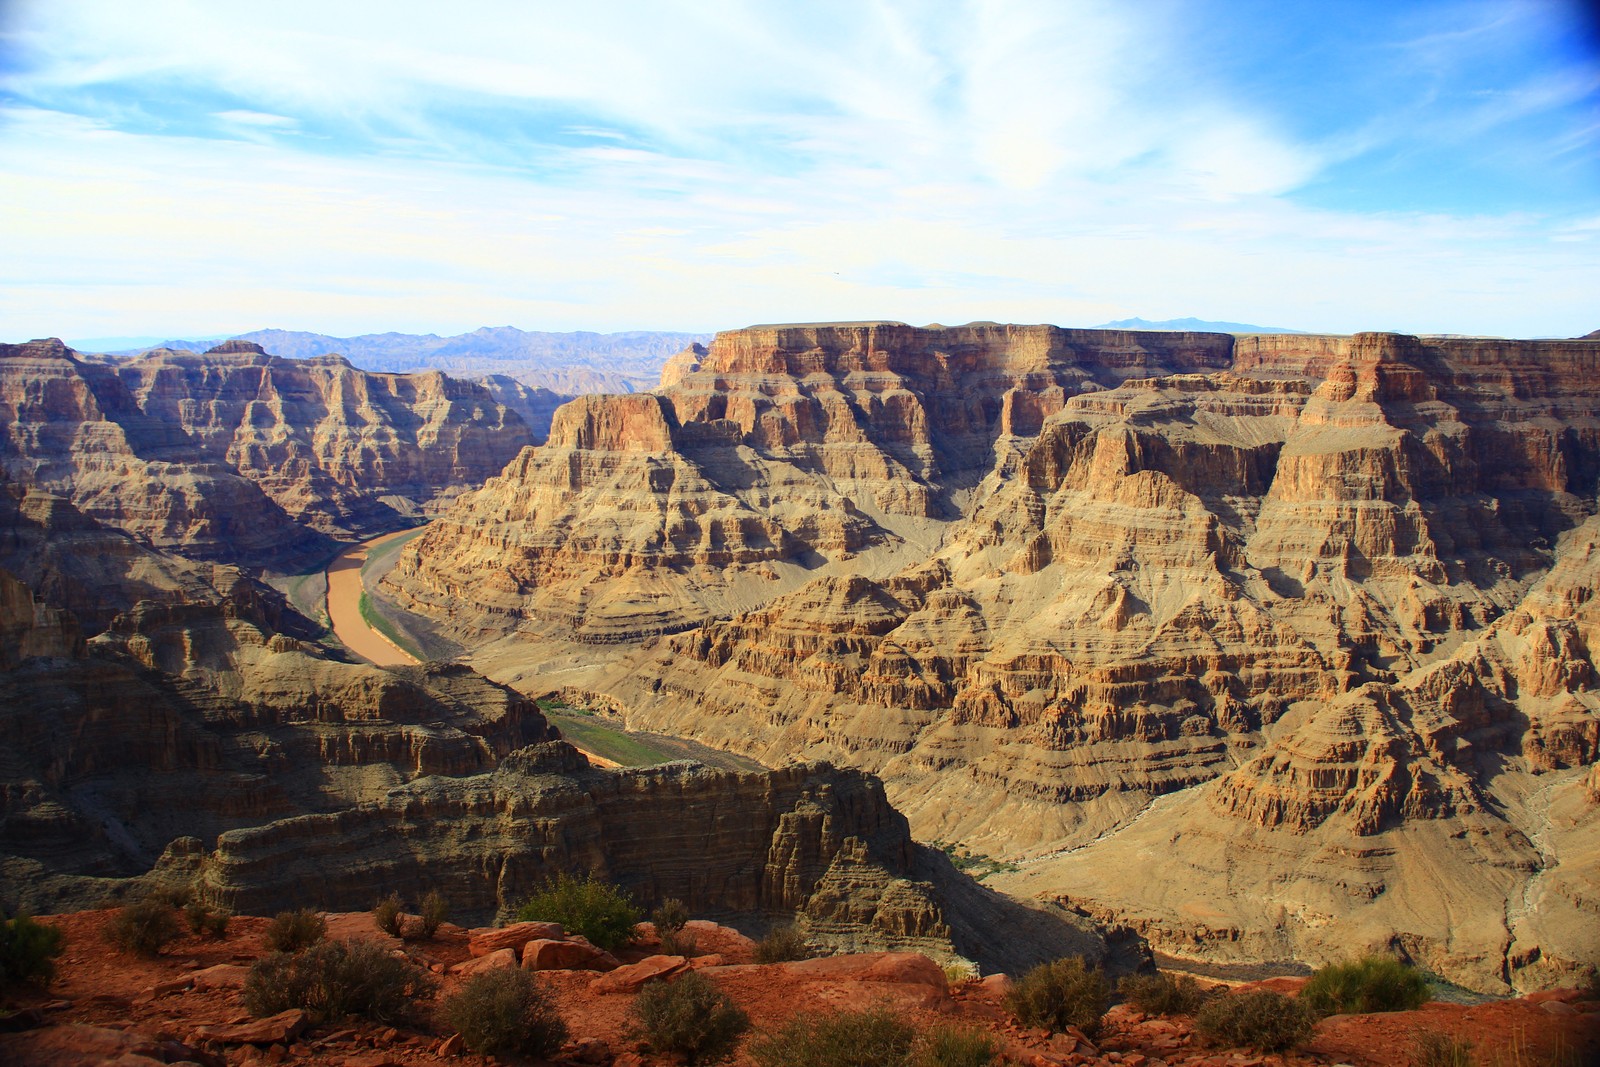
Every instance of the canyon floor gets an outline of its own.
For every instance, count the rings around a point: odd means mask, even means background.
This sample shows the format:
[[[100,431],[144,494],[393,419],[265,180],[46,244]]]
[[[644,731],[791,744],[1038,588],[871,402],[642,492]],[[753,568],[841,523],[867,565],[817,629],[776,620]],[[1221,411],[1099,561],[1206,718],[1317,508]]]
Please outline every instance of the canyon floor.
[[[776,1029],[793,1016],[865,1008],[886,999],[920,1028],[951,1022],[987,1029],[1000,1038],[1006,1063],[1036,1065],[1120,1064],[1124,1067],[1306,1067],[1341,1064],[1395,1067],[1413,1063],[1414,1041],[1425,1032],[1470,1040],[1476,1063],[1488,1067],[1594,1064],[1600,1056],[1600,1005],[1569,989],[1469,1006],[1438,1001],[1411,1012],[1323,1019],[1311,1041],[1296,1052],[1269,1055],[1208,1045],[1185,1017],[1146,1017],[1125,1004],[1112,1008],[1095,1040],[1020,1028],[1000,1005],[1000,980],[947,983],[935,964],[911,953],[840,956],[798,964],[753,965],[749,941],[726,927],[695,923],[702,958],[693,960],[748,1013],[757,1031]],[[492,1064],[496,1059],[453,1050],[450,1029],[437,1019],[439,1003],[465,981],[454,969],[473,961],[471,940],[488,932],[445,925],[433,940],[403,942],[380,933],[365,913],[329,915],[330,937],[377,939],[439,975],[438,994],[419,1003],[413,1019],[394,1027],[348,1019],[284,1031],[275,1041],[269,1026],[250,1035],[239,989],[247,966],[266,953],[261,938],[269,920],[239,915],[221,939],[182,936],[153,960],[120,953],[104,941],[111,910],[49,917],[68,939],[53,985],[17,996],[12,1007],[44,1023],[33,1030],[0,1035],[0,1060],[21,1067],[111,1062],[130,1067],[187,1061],[214,1064],[298,1063],[366,1067],[436,1064]],[[653,1052],[631,1032],[631,992],[598,992],[595,971],[541,971],[572,1034],[556,1063],[641,1067],[682,1062]],[[617,953],[624,965],[651,957],[660,948],[646,925],[638,943]],[[1299,981],[1275,978],[1261,985],[1292,991]],[[742,1052],[733,1061],[741,1067],[755,1062]]]

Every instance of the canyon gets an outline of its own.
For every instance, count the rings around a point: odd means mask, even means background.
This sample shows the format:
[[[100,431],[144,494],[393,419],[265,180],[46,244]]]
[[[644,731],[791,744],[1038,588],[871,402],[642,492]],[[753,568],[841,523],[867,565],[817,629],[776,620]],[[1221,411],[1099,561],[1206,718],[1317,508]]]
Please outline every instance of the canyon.
[[[48,340],[0,347],[0,708],[11,745],[0,757],[0,859],[10,906],[72,911],[178,884],[240,911],[370,907],[371,886],[445,887],[470,921],[491,921],[555,869],[596,869],[645,899],[675,894],[707,914],[759,924],[790,915],[835,948],[913,950],[1006,970],[1068,951],[1137,969],[1148,947],[1187,966],[1295,969],[1372,950],[1399,954],[1467,988],[1494,994],[1574,984],[1600,961],[1600,715],[1594,660],[1600,527],[1600,343],[1577,341],[1105,331],[976,323],[953,328],[880,322],[750,327],[672,356],[655,391],[578,397],[553,410],[544,442],[517,409],[531,397],[434,373],[366,373],[336,355],[287,360],[246,341],[103,363]],[[374,604],[464,653],[460,660],[380,669],[340,646],[298,587],[351,542],[426,522],[370,591]],[[590,764],[543,715],[537,701],[552,696],[761,762],[763,772],[680,764],[613,771]]]
[[[989,883],[1134,927],[1163,953],[1202,961],[1321,961],[1368,949],[1400,952],[1463,985],[1487,991],[1540,987],[1579,974],[1600,958],[1600,715],[1594,669],[1600,347],[1589,341],[1145,333],[987,324],[918,328],[887,322],[758,327],[721,333],[704,354],[674,360],[656,393],[579,398],[556,412],[548,439],[440,515],[385,578],[383,594],[474,650],[468,661],[493,679],[530,693],[577,687],[623,710],[630,725],[689,737],[776,764],[818,757],[878,774],[919,840],[956,842],[1016,865]]]

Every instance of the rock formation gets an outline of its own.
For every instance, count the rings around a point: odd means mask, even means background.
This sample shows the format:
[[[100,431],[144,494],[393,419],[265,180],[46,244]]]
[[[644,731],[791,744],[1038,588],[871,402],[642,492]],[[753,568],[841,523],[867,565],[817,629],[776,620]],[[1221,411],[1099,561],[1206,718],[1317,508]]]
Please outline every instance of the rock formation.
[[[365,536],[391,529],[498,472],[532,437],[522,418],[481,385],[457,381],[436,371],[404,375],[361,372],[337,354],[296,361],[269,355],[253,342],[229,341],[202,354],[159,350],[119,366],[116,372],[146,416],[183,429],[205,457],[230,466],[255,483],[296,522],[336,537]]]
[[[1591,342],[1099,332],[976,324],[952,329],[866,322],[721,333],[695,367],[683,359],[656,395],[586,398],[557,411],[548,443],[523,455],[409,546],[385,587],[399,602],[484,647],[473,661],[494,676],[535,690],[547,669],[624,706],[633,725],[688,735],[765,759],[825,758],[878,771],[922,838],[954,840],[1028,864],[1011,882],[1028,892],[1098,902],[1177,952],[1324,957],[1349,950],[1327,924],[1389,934],[1436,970],[1483,989],[1548,982],[1600,949],[1577,918],[1595,905],[1600,814],[1585,790],[1600,728],[1589,601],[1600,469],[1600,346]],[[1173,881],[1128,883],[1130,864],[1157,849]],[[1445,903],[1458,882],[1475,918],[1458,923]]]
[[[181,426],[146,413],[112,369],[78,360],[61,342],[52,340],[0,346],[0,464],[9,483],[67,500],[82,514],[156,548],[181,548],[187,556],[255,565],[288,565],[325,553],[327,541],[298,525],[256,485],[223,461],[207,457]]]

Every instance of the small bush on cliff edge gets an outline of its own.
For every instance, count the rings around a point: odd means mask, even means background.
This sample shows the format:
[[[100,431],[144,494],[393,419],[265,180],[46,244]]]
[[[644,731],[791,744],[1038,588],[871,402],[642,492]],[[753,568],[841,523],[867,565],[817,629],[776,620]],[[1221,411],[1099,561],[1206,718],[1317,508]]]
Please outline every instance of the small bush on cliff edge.
[[[1354,961],[1326,966],[1316,971],[1300,993],[1300,999],[1322,1015],[1405,1011],[1414,1010],[1431,1000],[1430,984],[1422,972],[1391,958],[1373,955]]]
[[[1004,1006],[1026,1025],[1043,1027],[1059,1031],[1070,1025],[1091,1037],[1097,1033],[1110,1002],[1110,986],[1103,974],[1077,957],[1068,957],[1034,967],[1018,980],[1004,998]]]
[[[748,1016],[705,975],[691,970],[672,982],[652,982],[641,989],[632,1007],[632,1012],[642,1035],[656,1052],[682,1054],[690,1064],[707,1064],[720,1062],[730,1058],[750,1024]]]
[[[1193,977],[1186,975],[1176,978],[1161,972],[1146,975],[1134,975],[1123,978],[1118,987],[1119,993],[1142,1012],[1157,1015],[1192,1015],[1202,1007],[1209,998],[1207,992],[1201,989]]]
[[[326,920],[313,909],[279,912],[270,923],[263,935],[264,945],[272,952],[296,953],[300,952],[322,941],[326,934]]]
[[[886,1003],[861,1011],[847,1011],[820,1018],[803,1014],[795,1015],[779,1030],[756,1039],[748,1046],[748,1052],[760,1067],[903,1067],[911,1055],[916,1034],[911,1025],[897,1015]]]
[[[415,999],[432,991],[433,982],[427,973],[372,941],[336,941],[320,940],[297,954],[277,951],[253,964],[246,977],[242,995],[246,1009],[261,1018],[294,1008],[305,1010],[315,1023],[352,1015],[390,1024],[407,1016]]]
[[[815,954],[801,929],[793,923],[773,928],[757,943],[755,954],[756,962],[766,964],[811,959]]]
[[[550,1058],[557,1053],[568,1036],[568,1029],[547,990],[531,973],[518,969],[498,969],[473,976],[460,991],[446,1001],[443,1007],[443,1016],[450,1027],[460,1033],[464,1044],[471,1051],[487,1055],[519,1054]]]
[[[547,880],[515,913],[515,921],[544,921],[560,923],[567,932],[580,934],[602,949],[613,950],[633,940],[635,925],[641,920],[641,913],[624,891],[591,873],[582,878],[563,873]]]
[[[23,914],[9,920],[0,908],[0,988],[15,984],[29,983],[47,986],[54,976],[54,960],[63,952],[64,936],[58,928],[40,923]]]
[[[1210,1001],[1196,1016],[1196,1027],[1213,1041],[1228,1047],[1254,1046],[1268,1053],[1298,1046],[1312,1034],[1317,1019],[1314,1010],[1299,999],[1268,990],[1227,995]]]
[[[165,945],[179,935],[179,929],[173,906],[158,899],[148,898],[125,906],[118,911],[106,929],[106,937],[122,950],[149,957],[158,956]]]

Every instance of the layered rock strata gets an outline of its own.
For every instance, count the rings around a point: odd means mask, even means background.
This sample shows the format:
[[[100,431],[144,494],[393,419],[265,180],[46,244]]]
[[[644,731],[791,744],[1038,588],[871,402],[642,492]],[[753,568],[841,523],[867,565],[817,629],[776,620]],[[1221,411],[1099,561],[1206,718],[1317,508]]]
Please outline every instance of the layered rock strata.
[[[0,463],[8,482],[66,500],[85,516],[158,549],[180,549],[188,556],[258,565],[289,565],[327,552],[326,540],[298,525],[256,485],[225,462],[210,458],[180,425],[146,413],[112,368],[82,361],[59,340],[0,346]]]
[[[1204,872],[1228,856],[1238,869],[1189,881],[1213,908],[1231,893],[1247,902],[1224,927],[1308,958],[1333,951],[1316,915],[1388,927],[1444,972],[1486,989],[1545,980],[1590,948],[1569,919],[1589,906],[1597,816],[1583,789],[1600,723],[1585,586],[1600,472],[1600,345],[1586,342],[1094,332],[982,324],[947,329],[864,323],[726,332],[654,396],[589,398],[558,411],[549,444],[530,450],[411,545],[387,583],[392,596],[475,641],[506,637],[476,660],[498,676],[537,687],[541,661],[626,708],[633,725],[686,734],[775,762],[804,755],[875,769],[921,833],[1034,864],[1032,890],[1077,898],[1085,884],[1195,952],[1222,951],[1156,889],[1112,892],[1056,853],[1097,840],[1163,833],[1162,853]],[[1455,930],[1440,902],[1485,859],[1503,874],[1473,884],[1479,921]]]
[[[228,465],[253,482],[298,523],[337,537],[363,536],[393,528],[499,471],[533,436],[524,419],[481,384],[457,381],[437,371],[387,375],[360,371],[337,354],[296,361],[269,355],[254,343],[233,340],[201,354],[159,350],[118,366],[118,375],[145,414],[186,432],[204,456]],[[532,393],[519,399],[532,405]]]
[[[906,825],[872,777],[823,765],[798,765],[767,773],[738,773],[685,763],[622,771],[594,771],[571,746],[558,742],[529,747],[504,759],[492,774],[463,778],[429,777],[391,791],[380,803],[226,832],[199,868],[199,885],[207,899],[258,914],[296,906],[360,908],[377,885],[415,896],[439,888],[469,920],[507,914],[556,871],[592,871],[616,883],[641,902],[676,897],[698,913],[753,916],[803,914],[815,938],[848,947],[911,948],[948,956],[953,950],[989,966],[1014,968],[1071,951],[1128,970],[1143,959],[1139,944],[1108,944],[1093,926],[1066,913],[1023,906],[983,890],[912,844]],[[987,925],[998,916],[1031,932],[1027,944],[996,936]]]

